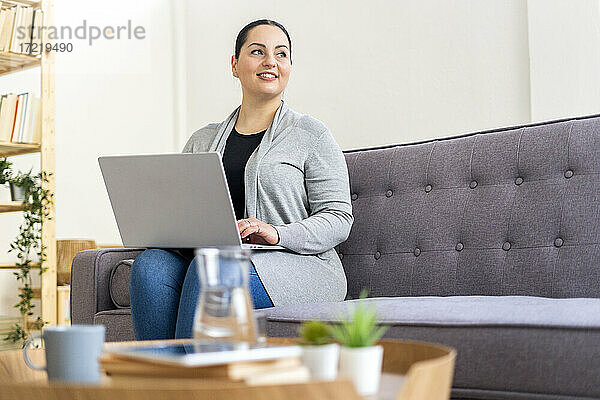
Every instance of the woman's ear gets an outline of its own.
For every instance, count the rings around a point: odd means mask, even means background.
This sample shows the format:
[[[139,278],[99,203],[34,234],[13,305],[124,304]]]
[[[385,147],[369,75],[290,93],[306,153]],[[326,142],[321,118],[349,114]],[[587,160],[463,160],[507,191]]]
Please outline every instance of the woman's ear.
[[[232,73],[234,77],[239,78],[236,68],[237,64],[237,59],[236,61],[235,56],[232,56],[231,62],[232,64]]]

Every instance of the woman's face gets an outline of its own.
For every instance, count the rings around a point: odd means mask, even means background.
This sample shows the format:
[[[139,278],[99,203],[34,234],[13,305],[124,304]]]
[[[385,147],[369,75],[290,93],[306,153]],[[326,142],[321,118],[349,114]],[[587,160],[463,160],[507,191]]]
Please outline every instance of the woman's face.
[[[232,55],[232,72],[240,81],[245,95],[264,97],[270,97],[279,96],[287,85],[291,69],[289,44],[285,33],[276,26],[260,25],[249,30],[246,42],[242,46],[238,60]],[[264,76],[259,75],[267,72],[272,74]]]

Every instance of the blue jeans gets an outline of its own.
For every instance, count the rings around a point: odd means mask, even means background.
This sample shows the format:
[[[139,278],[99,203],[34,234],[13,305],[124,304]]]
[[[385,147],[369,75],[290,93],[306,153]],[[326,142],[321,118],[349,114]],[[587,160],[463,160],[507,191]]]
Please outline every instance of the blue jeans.
[[[193,338],[193,322],[200,288],[195,259],[191,260],[175,252],[162,249],[147,249],[136,258],[131,268],[129,285],[132,320],[136,340],[146,340],[184,338]],[[252,264],[249,279],[249,289],[255,308],[265,308],[274,306]]]

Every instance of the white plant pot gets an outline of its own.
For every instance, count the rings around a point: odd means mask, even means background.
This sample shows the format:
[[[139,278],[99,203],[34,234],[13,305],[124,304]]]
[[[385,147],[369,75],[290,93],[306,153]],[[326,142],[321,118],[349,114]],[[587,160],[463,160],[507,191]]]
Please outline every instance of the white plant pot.
[[[339,377],[348,378],[353,382],[358,394],[364,396],[376,394],[378,390],[381,374],[383,354],[383,347],[379,346],[369,346],[371,347],[352,348],[342,347],[340,352],[339,371]]]
[[[312,379],[326,381],[330,381],[335,379],[337,375],[339,352],[339,345],[335,343],[331,344],[316,346],[317,345],[302,346],[302,354],[303,364],[309,369]]]

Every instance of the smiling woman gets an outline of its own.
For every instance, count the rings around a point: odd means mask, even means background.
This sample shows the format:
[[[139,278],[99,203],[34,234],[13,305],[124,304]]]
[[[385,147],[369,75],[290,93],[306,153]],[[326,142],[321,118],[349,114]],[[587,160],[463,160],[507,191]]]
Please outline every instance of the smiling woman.
[[[241,238],[250,243],[279,245],[287,250],[255,251],[251,256],[250,287],[255,309],[296,303],[342,301],[346,294],[346,277],[340,260],[334,248],[348,237],[353,222],[348,173],[344,155],[326,125],[313,117],[293,111],[281,97],[290,77],[292,44],[288,33],[282,25],[274,21],[263,19],[247,24],[238,35],[231,61],[232,75],[240,81],[243,95],[241,104],[222,122],[209,124],[194,132],[183,149],[184,153],[220,152]],[[130,289],[132,317],[136,338],[140,340],[191,337],[196,300],[200,289],[194,260],[178,250],[149,249],[138,256],[131,269]]]

